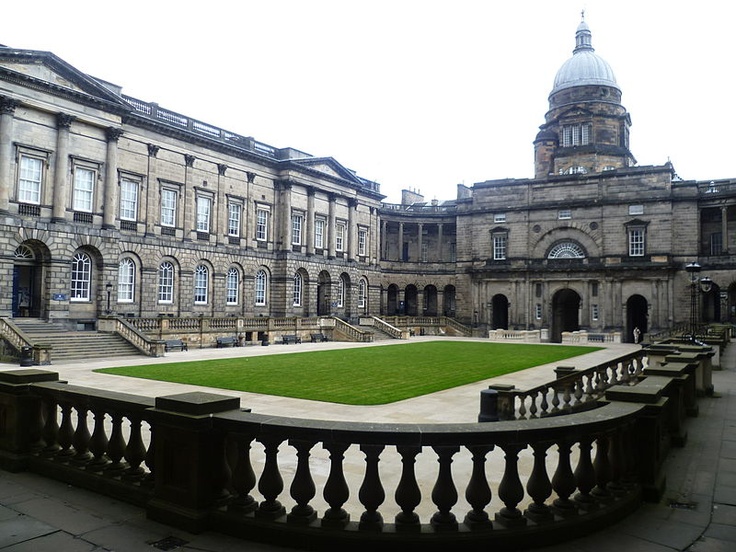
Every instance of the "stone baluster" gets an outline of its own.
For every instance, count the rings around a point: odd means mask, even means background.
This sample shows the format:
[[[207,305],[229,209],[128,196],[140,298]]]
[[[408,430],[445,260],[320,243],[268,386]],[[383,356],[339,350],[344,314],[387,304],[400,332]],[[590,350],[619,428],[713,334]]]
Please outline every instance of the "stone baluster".
[[[151,487],[155,484],[155,460],[156,456],[155,452],[156,450],[155,445],[156,441],[155,436],[155,426],[151,424],[149,420],[145,420],[149,423],[149,444],[145,456],[144,461],[149,472],[144,477],[143,483]]]
[[[548,477],[545,460],[550,443],[542,443],[532,444],[534,459],[533,468],[528,480],[526,488],[528,495],[534,500],[528,507],[524,514],[527,518],[537,522],[551,521],[554,517],[550,508],[545,502],[552,495],[552,485]]]
[[[345,478],[343,468],[344,453],[349,447],[349,443],[323,442],[323,447],[330,452],[330,471],[324,488],[323,495],[330,508],[326,510],[322,519],[322,525],[332,527],[343,527],[349,522],[350,516],[342,507],[349,497],[349,487]]]
[[[571,456],[571,443],[563,441],[558,444],[558,462],[556,470],[552,480],[552,485],[554,490],[558,497],[553,503],[554,512],[562,517],[566,517],[577,514],[577,510],[574,503],[569,497],[576,491],[576,482],[574,474],[571,467],[570,454]]]
[[[359,529],[364,530],[381,530],[384,524],[383,518],[378,509],[385,499],[385,492],[379,475],[378,464],[380,459],[380,455],[385,448],[385,445],[361,445],[360,449],[365,455],[366,470],[363,481],[359,490],[358,498],[365,509],[360,518]]]
[[[297,465],[293,481],[290,488],[290,495],[295,500],[296,504],[287,516],[287,520],[292,523],[308,524],[316,519],[316,513],[313,507],[308,503],[313,499],[316,494],[316,488],[310,470],[309,464],[310,452],[315,443],[314,441],[291,439],[288,444],[297,450]]]
[[[112,428],[107,449],[107,455],[111,462],[106,466],[105,470],[107,474],[114,476],[120,475],[127,466],[123,460],[126,446],[122,430],[123,416],[121,412],[110,412]]]
[[[91,438],[87,423],[88,414],[88,410],[86,406],[76,405],[77,417],[77,422],[73,437],[73,445],[75,452],[71,462],[79,466],[85,465],[91,460],[92,456],[89,450],[89,444]]]
[[[58,404],[56,400],[49,396],[44,397],[43,406],[45,413],[45,419],[42,436],[45,445],[40,454],[45,457],[52,457],[56,455],[61,448],[58,440],[60,428],[58,422]]]
[[[573,384],[574,386],[574,391],[575,405],[579,405],[583,403],[583,398],[584,392],[582,379],[577,381]]]
[[[563,405],[562,409],[568,413],[571,409],[571,403],[572,399],[571,384],[568,382],[563,385]]]
[[[560,393],[559,389],[555,387],[553,390],[552,400],[551,402],[552,406],[551,413],[558,413],[560,410],[559,406],[561,401],[560,400],[559,393]]]
[[[441,530],[457,530],[458,524],[455,516],[451,511],[453,506],[457,503],[458,497],[458,493],[453,481],[451,469],[452,458],[459,450],[459,446],[433,446],[432,448],[438,456],[439,467],[438,474],[431,496],[433,503],[437,506],[438,510],[432,517],[430,521],[431,525],[436,529]]]
[[[421,491],[418,485],[414,469],[415,461],[416,456],[421,452],[421,447],[417,446],[397,446],[397,451],[401,455],[402,471],[400,479],[395,494],[395,501],[402,510],[395,517],[396,530],[420,530],[420,525],[419,517],[414,511],[421,501]]]
[[[145,474],[145,470],[141,465],[144,461],[146,457],[146,450],[141,433],[142,421],[140,417],[132,415],[128,417],[130,425],[130,433],[124,456],[128,464],[128,468],[124,471],[123,478],[130,480],[141,480]]]
[[[93,432],[89,444],[89,449],[93,457],[87,468],[93,471],[102,471],[109,462],[107,454],[109,441],[105,431],[105,412],[99,407],[93,408],[94,426]]]
[[[264,437],[262,441],[265,448],[265,461],[262,473],[258,483],[258,489],[265,499],[260,505],[256,513],[258,517],[270,519],[275,519],[285,514],[285,508],[278,499],[284,487],[283,480],[278,467],[278,454],[279,446],[283,440],[280,436],[274,435]]]
[[[64,401],[60,401],[59,405],[61,410],[61,422],[58,434],[58,441],[60,446],[60,450],[56,456],[56,459],[63,462],[68,462],[75,454],[75,449],[73,448],[75,431],[72,420],[72,407],[71,403]]]
[[[595,377],[594,373],[585,376],[586,380],[585,392],[586,398],[586,402],[588,401],[595,400],[595,390],[593,385],[593,381]]]
[[[622,438],[623,438],[621,430],[617,428],[610,436],[609,461],[611,468],[611,479],[607,486],[609,491],[615,496],[621,496],[626,493],[621,480],[626,470],[625,465],[625,458]]]
[[[529,408],[530,418],[537,418],[538,408],[536,402],[538,393],[535,393],[530,396],[530,406]]]
[[[542,415],[547,414],[549,410],[548,394],[549,390],[548,388],[544,388],[542,392],[542,399],[540,405],[540,407]]]
[[[519,476],[518,467],[518,455],[525,445],[511,445],[501,446],[505,454],[505,466],[504,473],[498,488],[498,496],[505,505],[495,516],[495,521],[506,527],[519,527],[526,524],[526,520],[517,506],[524,496],[524,489]]]
[[[604,503],[610,502],[612,498],[608,488],[608,483],[612,480],[611,467],[609,459],[609,440],[608,435],[602,434],[597,438],[596,445],[596,454],[594,464],[596,475],[596,486],[591,493],[596,499]]]
[[[486,476],[485,467],[486,457],[488,453],[494,449],[494,445],[477,445],[467,447],[472,455],[472,472],[465,493],[465,497],[472,509],[465,515],[464,524],[472,529],[487,528],[491,528],[491,522],[485,509],[492,499],[492,492]]]
[[[592,460],[592,438],[586,437],[579,442],[579,454],[578,463],[574,473],[577,487],[579,492],[575,495],[574,499],[578,507],[583,510],[590,510],[597,507],[597,503],[594,498],[590,494],[596,483],[595,471]]]
[[[257,503],[250,493],[256,484],[256,477],[252,465],[250,456],[251,444],[253,440],[253,436],[239,436],[236,438],[237,454],[237,460],[233,471],[232,484],[234,490],[236,494],[235,498],[228,506],[228,510],[241,512],[245,514],[255,511],[259,507]]]

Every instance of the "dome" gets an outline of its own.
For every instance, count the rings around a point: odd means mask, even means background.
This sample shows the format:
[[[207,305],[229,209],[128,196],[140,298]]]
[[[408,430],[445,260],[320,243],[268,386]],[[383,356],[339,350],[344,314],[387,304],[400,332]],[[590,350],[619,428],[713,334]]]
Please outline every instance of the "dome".
[[[571,58],[566,61],[558,71],[555,78],[551,95],[563,89],[577,86],[600,85],[612,87],[619,90],[614,74],[609,64],[596,54],[591,44],[591,33],[587,23],[583,20],[578,27],[576,33],[576,45]]]

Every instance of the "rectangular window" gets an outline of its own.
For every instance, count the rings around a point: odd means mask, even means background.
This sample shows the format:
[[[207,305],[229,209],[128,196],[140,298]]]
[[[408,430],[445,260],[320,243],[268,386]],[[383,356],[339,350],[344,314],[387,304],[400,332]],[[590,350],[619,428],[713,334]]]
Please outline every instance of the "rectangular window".
[[[598,321],[599,319],[599,305],[597,304],[592,304],[591,309],[591,317],[593,321]]]
[[[645,232],[644,228],[631,228],[629,231],[629,256],[644,256],[645,252]]]
[[[25,156],[21,156],[20,161],[20,170],[18,186],[18,201],[22,203],[40,204],[40,200],[42,176],[43,162],[41,159]]]
[[[593,297],[597,297],[599,292],[599,284],[597,281],[593,281],[592,283],[591,281],[591,294]]]
[[[495,214],[494,215],[494,223],[501,223],[506,222],[506,214],[504,213],[497,213]]]
[[[88,169],[79,167],[75,167],[74,172],[73,207],[74,211],[86,212],[91,213],[93,206],[95,171]]]
[[[710,255],[714,256],[722,254],[722,232],[717,232],[710,235]]]
[[[568,220],[572,218],[570,209],[563,209],[558,211],[558,219],[561,220]]]
[[[199,232],[210,232],[211,197],[197,196],[196,203],[197,208],[196,229]]]
[[[138,197],[139,186],[138,182],[128,179],[122,179],[120,183],[120,220],[137,221]]]
[[[642,205],[631,205],[628,207],[628,211],[629,215],[640,215],[644,214],[644,206]]]
[[[301,245],[302,241],[302,231],[303,215],[299,214],[292,214],[292,245]]]
[[[238,304],[239,288],[240,279],[238,271],[234,268],[229,268],[226,278],[226,285],[227,305],[234,305]]]
[[[368,232],[362,229],[358,231],[358,256],[367,256],[367,246]]]
[[[344,251],[345,232],[346,228],[345,223],[337,223],[336,226],[335,247],[336,251]]]
[[[268,241],[268,228],[269,210],[264,208],[258,207],[256,213],[256,240],[261,241]]]
[[[535,319],[537,320],[541,320],[542,318],[542,305],[538,303],[535,306]]]
[[[493,237],[493,260],[505,260],[507,255],[507,234],[494,234]]]
[[[161,190],[161,226],[172,227],[176,227],[177,190],[165,188]]]
[[[228,202],[228,236],[239,237],[240,235],[241,221],[242,205],[235,202]]]
[[[315,241],[314,245],[316,249],[324,249],[324,236],[325,220],[321,219],[315,219]]]
[[[421,253],[421,262],[428,262],[428,254],[429,248],[428,243],[424,242],[422,242]]]

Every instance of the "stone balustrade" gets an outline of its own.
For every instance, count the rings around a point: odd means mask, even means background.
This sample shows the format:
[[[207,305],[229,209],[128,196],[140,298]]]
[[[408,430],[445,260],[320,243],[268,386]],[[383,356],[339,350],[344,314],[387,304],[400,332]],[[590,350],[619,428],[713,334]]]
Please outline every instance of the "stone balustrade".
[[[153,399],[60,383],[56,373],[38,370],[0,371],[0,465],[6,469],[25,469],[143,506],[148,517],[192,531],[215,530],[247,538],[303,547],[350,547],[356,550],[438,550],[457,545],[469,550],[516,549],[557,542],[601,528],[632,512],[644,497],[656,499],[662,487],[660,467],[675,429],[681,432],[688,385],[686,368],[669,376],[641,374],[642,356],[633,353],[601,368],[592,376],[576,372],[559,378],[570,391],[554,394],[582,401],[586,388],[606,387],[603,397],[587,399],[588,406],[579,413],[561,403],[556,415],[544,416],[528,407],[524,418],[493,423],[382,424],[283,418],[244,411],[236,398],[205,393],[190,393]],[[586,382],[585,388],[570,384],[567,377]]]

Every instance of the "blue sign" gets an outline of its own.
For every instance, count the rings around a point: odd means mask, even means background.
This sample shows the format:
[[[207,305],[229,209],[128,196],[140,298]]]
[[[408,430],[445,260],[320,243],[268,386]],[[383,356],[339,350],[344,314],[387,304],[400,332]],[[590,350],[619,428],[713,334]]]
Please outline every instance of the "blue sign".
[[[64,301],[68,299],[68,296],[65,294],[53,294],[53,300],[58,301]]]

